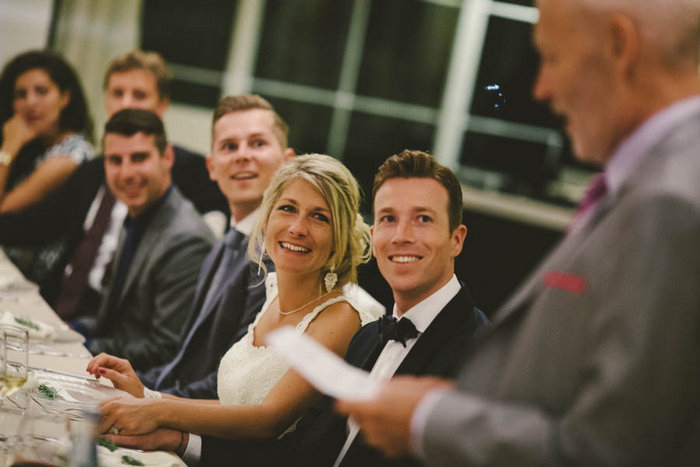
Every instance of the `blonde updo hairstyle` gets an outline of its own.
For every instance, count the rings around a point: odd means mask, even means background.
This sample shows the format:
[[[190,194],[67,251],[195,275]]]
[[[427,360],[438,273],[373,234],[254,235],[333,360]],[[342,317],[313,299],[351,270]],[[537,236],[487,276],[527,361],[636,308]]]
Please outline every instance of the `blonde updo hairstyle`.
[[[300,179],[307,181],[320,193],[328,205],[331,213],[332,241],[332,250],[322,273],[319,288],[323,290],[322,278],[328,272],[336,272],[338,279],[333,290],[340,290],[346,283],[357,283],[357,266],[368,261],[371,256],[370,229],[359,214],[360,190],[357,181],[351,173],[342,163],[330,156],[319,154],[306,154],[292,159],[280,167],[272,179],[264,194],[260,209],[260,214],[252,232],[247,254],[267,273],[263,260],[266,254],[264,248],[264,234],[268,220],[275,205],[288,185],[295,180]]]

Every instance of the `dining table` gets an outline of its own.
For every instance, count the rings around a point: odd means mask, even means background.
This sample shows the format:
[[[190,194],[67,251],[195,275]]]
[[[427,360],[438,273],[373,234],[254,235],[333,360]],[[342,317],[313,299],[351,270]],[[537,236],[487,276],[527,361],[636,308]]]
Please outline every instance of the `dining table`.
[[[30,437],[41,446],[41,461],[50,465],[57,455],[68,456],[71,448],[71,425],[86,423],[89,417],[93,422],[98,411],[97,405],[100,400],[117,396],[131,397],[126,393],[112,387],[111,382],[103,378],[97,380],[85,370],[92,355],[83,344],[83,336],[71,329],[42,298],[37,285],[27,280],[0,248],[0,323],[26,326],[29,333],[28,346],[28,380],[24,387],[0,400],[2,412],[20,414],[23,418],[23,430],[32,432],[23,434]],[[185,466],[184,462],[173,453],[160,451],[150,452],[115,447],[101,439],[102,443],[108,446],[97,446],[99,466],[126,465]],[[0,421],[0,435],[3,428],[8,429],[10,422]],[[47,389],[56,393],[47,395]]]

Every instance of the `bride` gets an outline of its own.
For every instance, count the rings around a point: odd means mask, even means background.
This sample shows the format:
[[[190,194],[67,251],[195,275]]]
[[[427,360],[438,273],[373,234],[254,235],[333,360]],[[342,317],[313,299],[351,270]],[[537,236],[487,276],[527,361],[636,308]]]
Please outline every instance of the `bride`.
[[[319,394],[281,358],[265,346],[266,335],[283,326],[294,326],[298,332],[305,333],[340,356],[344,355],[352,337],[362,325],[379,317],[354,307],[342,293],[343,285],[357,280],[356,266],[369,258],[369,229],[358,214],[360,193],[357,182],[347,168],[334,158],[323,155],[306,155],[295,158],[280,168],[264,195],[258,223],[251,236],[248,254],[264,269],[262,255],[269,255],[277,273],[267,275],[267,300],[245,336],[230,348],[220,363],[218,378],[218,400],[192,400],[158,393],[145,389],[128,362],[102,353],[88,364],[88,373],[109,378],[115,386],[135,396],[112,399],[101,404],[102,421],[99,428],[119,444],[146,449],[164,449],[183,454],[188,444],[198,444],[200,439],[189,434],[206,435],[217,438],[248,440],[273,440],[293,428],[294,423]]]

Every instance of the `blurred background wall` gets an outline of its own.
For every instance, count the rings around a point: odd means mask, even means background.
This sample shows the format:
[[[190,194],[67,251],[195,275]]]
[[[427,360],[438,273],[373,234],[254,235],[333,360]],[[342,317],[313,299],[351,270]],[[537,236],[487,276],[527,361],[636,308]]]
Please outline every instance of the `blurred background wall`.
[[[496,307],[560,236],[593,171],[576,163],[557,120],[544,105],[533,101],[530,91],[539,61],[531,42],[532,27],[538,15],[530,0],[17,0],[0,0],[0,62],[28,48],[47,47],[61,52],[80,73],[98,129],[104,124],[102,81],[107,62],[116,55],[135,48],[159,51],[168,61],[174,76],[173,103],[165,118],[170,140],[204,153],[209,149],[211,110],[222,95],[253,91],[269,99],[291,126],[290,143],[299,153],[314,152],[328,153],[347,163],[369,195],[373,173],[385,158],[406,148],[428,150],[457,173],[465,188],[465,222],[469,229],[465,250],[456,264],[458,271],[486,312]],[[363,272],[367,283],[378,282],[373,264]],[[375,293],[390,302],[387,289],[379,284]]]

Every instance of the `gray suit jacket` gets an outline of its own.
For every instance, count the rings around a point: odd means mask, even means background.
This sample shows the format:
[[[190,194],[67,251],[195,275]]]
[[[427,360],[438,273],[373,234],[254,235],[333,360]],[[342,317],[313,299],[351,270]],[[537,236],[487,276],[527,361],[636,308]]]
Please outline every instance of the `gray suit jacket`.
[[[568,235],[513,297],[493,317],[494,331],[468,360],[458,376],[458,388],[439,400],[430,413],[422,440],[428,465],[490,466],[595,465],[623,466],[698,465],[700,455],[700,227],[700,113],[666,135],[639,163],[616,195],[604,198],[590,219],[579,230]]]
[[[177,351],[194,294],[200,267],[212,245],[213,235],[189,201],[185,200],[174,186],[172,192],[156,212],[147,227],[136,250],[116,306],[116,314],[106,317],[106,307],[110,290],[105,292],[97,318],[96,335],[89,342],[88,348],[92,353],[105,352],[128,359],[135,368],[143,369],[169,361]],[[118,259],[121,248],[121,242],[115,255]]]

